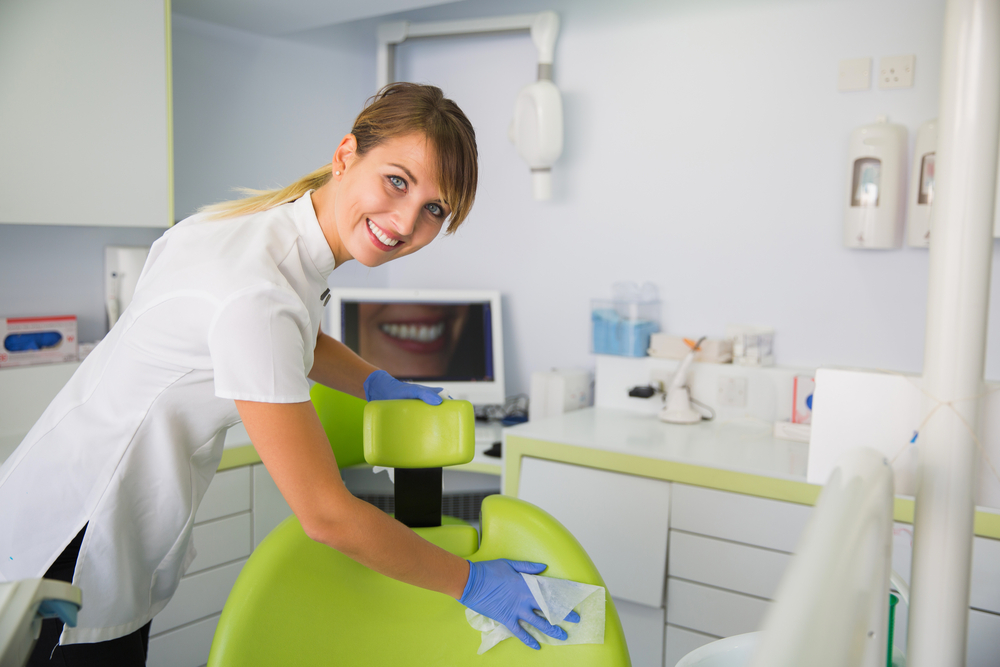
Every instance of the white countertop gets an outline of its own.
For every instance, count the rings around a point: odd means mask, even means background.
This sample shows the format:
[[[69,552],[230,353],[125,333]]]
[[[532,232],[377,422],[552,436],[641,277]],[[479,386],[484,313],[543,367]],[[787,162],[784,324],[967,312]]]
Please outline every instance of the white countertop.
[[[808,444],[778,439],[773,436],[773,425],[756,419],[712,420],[693,425],[666,424],[654,416],[608,408],[586,408],[558,416],[529,422],[504,429],[505,438],[515,437],[548,441],[617,453],[802,482],[806,481]]]

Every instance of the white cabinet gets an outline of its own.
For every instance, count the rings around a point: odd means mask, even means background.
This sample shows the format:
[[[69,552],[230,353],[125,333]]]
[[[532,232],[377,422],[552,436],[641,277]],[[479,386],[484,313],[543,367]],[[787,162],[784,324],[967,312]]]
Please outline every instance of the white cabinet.
[[[596,565],[612,596],[656,608],[663,606],[671,486],[668,482],[534,458],[522,459],[518,496],[538,506],[554,516],[578,539]]]
[[[292,513],[262,463],[218,472],[208,489],[196,515],[194,538],[197,556],[182,579],[174,596],[152,623],[147,664],[151,667],[199,667],[206,663],[217,623],[229,593],[252,550],[275,526]]]
[[[665,628],[664,608],[654,608],[613,597],[614,604],[622,624],[633,667],[660,667],[663,661],[664,636]]]
[[[164,0],[87,0],[3,0],[0,9],[0,223],[155,227],[166,228],[173,222],[170,110],[169,3]]]
[[[664,592],[670,505],[670,483],[663,481],[534,458],[522,458],[518,488],[519,497],[540,507],[554,516],[578,539],[595,564],[615,601],[626,637],[633,665],[659,667],[663,662]]]

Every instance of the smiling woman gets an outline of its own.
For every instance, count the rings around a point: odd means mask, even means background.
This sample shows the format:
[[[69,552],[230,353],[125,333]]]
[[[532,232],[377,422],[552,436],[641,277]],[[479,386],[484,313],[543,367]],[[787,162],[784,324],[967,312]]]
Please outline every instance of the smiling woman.
[[[335,150],[331,163],[285,188],[210,207],[170,228],[151,248],[130,304],[104,340],[90,354],[0,470],[0,581],[46,576],[73,582],[82,589],[85,602],[74,628],[46,619],[30,665],[144,665],[151,618],[167,605],[195,554],[192,529],[196,512],[221,459],[226,430],[242,420],[261,459],[307,534],[381,574],[453,597],[470,608],[507,619],[525,643],[539,646],[517,623],[517,617],[558,638],[566,635],[527,608],[528,588],[507,560],[474,565],[436,546],[345,490],[336,460],[310,399],[310,380],[370,401],[407,398],[442,404],[437,389],[402,382],[320,331],[331,271],[352,258],[371,267],[414,252],[433,241],[446,223],[451,233],[467,218],[477,188],[477,152],[473,128],[459,108],[435,87],[397,83],[376,95]],[[388,313],[376,322],[382,341],[428,360],[455,347],[464,317],[458,310],[444,314]]]

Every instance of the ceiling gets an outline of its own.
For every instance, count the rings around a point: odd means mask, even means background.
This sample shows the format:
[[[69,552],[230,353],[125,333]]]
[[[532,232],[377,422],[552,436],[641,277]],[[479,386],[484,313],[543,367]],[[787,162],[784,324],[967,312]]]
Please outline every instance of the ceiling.
[[[436,5],[445,4],[453,0],[172,0],[172,11],[185,16],[263,35],[279,36],[298,31]]]

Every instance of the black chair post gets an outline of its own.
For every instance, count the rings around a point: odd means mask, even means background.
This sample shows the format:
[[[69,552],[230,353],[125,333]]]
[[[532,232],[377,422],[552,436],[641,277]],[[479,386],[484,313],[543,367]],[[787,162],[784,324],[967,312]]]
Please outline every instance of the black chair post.
[[[442,498],[442,467],[435,468],[396,468],[394,474],[394,511],[396,519],[411,528],[434,527],[441,525]]]

